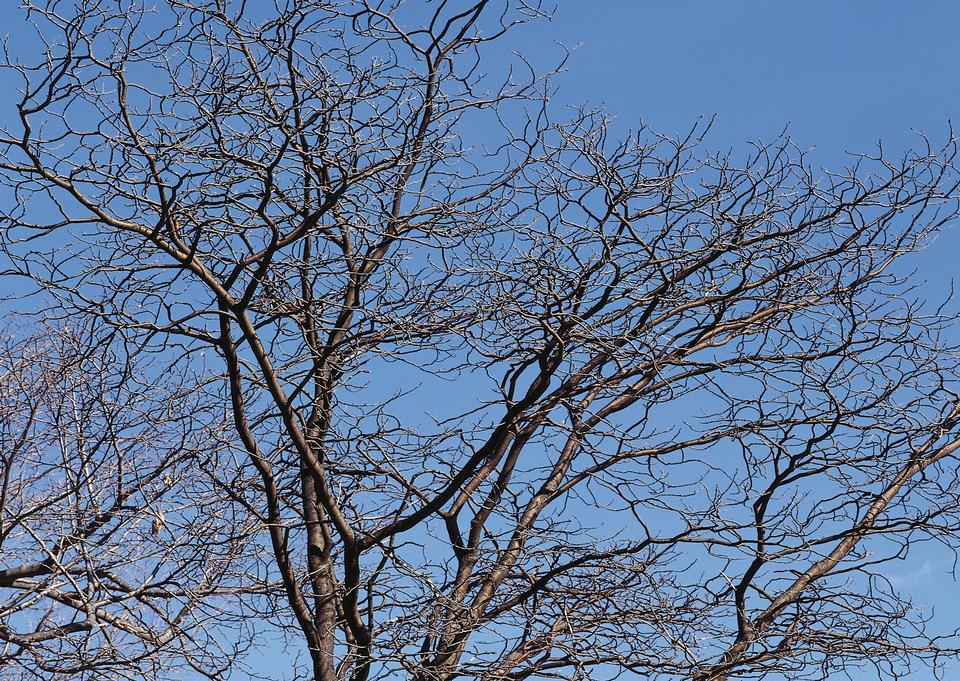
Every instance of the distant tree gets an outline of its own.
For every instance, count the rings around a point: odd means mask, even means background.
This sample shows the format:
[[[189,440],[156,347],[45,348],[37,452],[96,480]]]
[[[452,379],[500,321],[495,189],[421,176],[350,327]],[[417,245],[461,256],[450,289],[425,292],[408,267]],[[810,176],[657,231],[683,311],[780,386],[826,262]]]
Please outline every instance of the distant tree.
[[[507,1],[280,0],[274,3],[166,0],[144,6],[107,0],[48,1],[26,6],[37,36],[14,35],[3,81],[21,92],[0,136],[4,268],[16,292],[30,281],[46,325],[93,325],[75,368],[16,349],[4,371],[4,484],[0,621],[3,656],[40,678],[105,673],[118,677],[246,674],[325,681],[568,678],[820,678],[862,665],[892,677],[913,661],[934,664],[954,650],[889,578],[889,566],[922,540],[956,546],[960,531],[958,360],[953,313],[912,286],[908,255],[930,242],[957,214],[956,141],[891,158],[883,154],[853,157],[841,172],[815,171],[786,137],[725,156],[702,151],[702,127],[676,139],[644,129],[617,140],[600,112],[549,112],[553,81],[494,42],[510,29],[544,14],[535,4]],[[241,651],[278,638],[300,653],[271,657],[267,668]],[[29,565],[44,566],[27,580],[9,577]],[[52,416],[30,424],[31,405]],[[76,415],[59,406],[77,401],[88,406]],[[129,368],[146,357],[152,371]]]
[[[14,333],[0,341],[0,644],[0,677],[13,678],[92,676],[99,678],[135,678],[188,673],[197,666],[209,671],[227,667],[222,658],[233,654],[248,623],[234,614],[236,594],[257,584],[235,572],[256,526],[237,519],[231,503],[197,467],[199,452],[208,463],[214,460],[222,437],[207,407],[198,409],[197,388],[181,393],[178,385],[147,371],[142,362],[124,360],[92,342],[89,330],[48,327],[32,333]]]

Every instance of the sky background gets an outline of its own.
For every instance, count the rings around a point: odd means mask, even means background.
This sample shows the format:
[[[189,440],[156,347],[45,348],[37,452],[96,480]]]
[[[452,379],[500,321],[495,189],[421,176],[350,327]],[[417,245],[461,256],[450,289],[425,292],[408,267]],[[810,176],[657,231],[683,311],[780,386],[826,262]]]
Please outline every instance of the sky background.
[[[558,45],[578,46],[559,81],[555,105],[602,104],[624,130],[643,123],[668,133],[684,133],[700,116],[717,116],[706,145],[717,151],[742,147],[747,140],[771,139],[789,124],[789,134],[800,147],[812,149],[814,160],[827,167],[844,164],[844,151],[870,151],[880,138],[892,151],[916,144],[916,130],[926,132],[935,143],[945,141],[951,117],[960,125],[960,1],[866,2],[859,0],[776,0],[561,0],[553,21],[525,27],[508,39],[508,44],[543,64],[562,53]],[[938,622],[960,628],[959,588],[948,575],[952,557],[926,547],[890,576],[915,594],[918,601],[941,605]],[[960,235],[960,228],[922,256],[921,274],[931,295],[945,292],[956,269]],[[16,0],[0,0],[0,22],[11,31],[23,17]],[[911,681],[931,678],[926,671],[910,676]]]
[[[960,128],[960,1],[926,0],[922,2],[806,0],[546,0],[556,3],[553,21],[528,24],[509,37],[510,47],[542,64],[553,63],[563,52],[560,45],[575,49],[559,81],[553,105],[602,105],[622,130],[635,129],[641,121],[652,129],[675,134],[685,133],[700,118],[716,117],[705,145],[713,151],[745,149],[747,141],[772,139],[786,128],[792,140],[822,166],[836,168],[848,161],[847,152],[873,152],[881,139],[888,152],[900,152],[918,144],[918,133],[925,133],[935,145],[947,141],[951,119]],[[960,253],[960,231],[941,239],[936,256],[923,263],[924,276],[929,278],[933,293],[945,290],[956,269],[953,253]]]
[[[641,118],[655,128],[680,130],[702,115],[717,114],[714,143],[736,145],[748,139],[771,137],[787,123],[798,144],[815,146],[823,153],[867,148],[881,138],[895,145],[909,141],[912,128],[943,136],[948,119],[957,115],[960,93],[958,89],[960,3],[945,0],[911,3],[809,0],[798,2],[752,0],[650,2],[643,0],[561,1],[552,24],[538,24],[528,30],[523,44],[543,52],[556,40],[570,46],[581,44],[564,78],[561,99],[581,96],[620,114],[621,119],[632,122]]]

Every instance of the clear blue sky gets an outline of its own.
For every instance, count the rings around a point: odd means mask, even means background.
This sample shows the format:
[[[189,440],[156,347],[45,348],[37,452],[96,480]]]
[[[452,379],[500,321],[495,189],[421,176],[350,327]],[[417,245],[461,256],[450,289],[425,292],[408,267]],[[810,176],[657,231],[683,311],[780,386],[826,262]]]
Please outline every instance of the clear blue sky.
[[[812,158],[828,167],[844,163],[844,152],[871,151],[879,139],[891,152],[905,149],[917,143],[916,130],[928,134],[935,143],[945,141],[951,119],[960,128],[960,3],[955,0],[926,0],[922,2],[870,2],[859,0],[554,0],[558,6],[553,22],[532,24],[512,36],[512,47],[545,63],[561,54],[558,43],[576,49],[560,81],[554,104],[602,104],[624,129],[635,128],[640,121],[667,134],[685,131],[700,117],[716,116],[707,145],[716,150],[736,149],[749,140],[770,139],[785,128],[800,147],[812,150]],[[954,259],[945,255],[960,250],[960,236],[949,235],[937,250],[941,256],[924,263],[924,274],[941,291],[955,272]]]
[[[748,139],[771,138],[789,123],[791,136],[800,147],[814,148],[815,159],[827,166],[842,163],[842,151],[868,150],[881,138],[894,150],[913,144],[913,129],[925,131],[935,140],[945,139],[948,119],[960,120],[960,1],[886,2],[819,0],[555,0],[559,5],[554,21],[524,28],[508,41],[541,63],[560,52],[556,44],[579,45],[559,83],[555,104],[603,103],[625,129],[641,121],[666,132],[684,131],[700,116],[717,114],[708,145],[716,149],[736,148]],[[894,576],[921,601],[946,606],[938,619],[947,626],[960,627],[960,614],[949,604],[960,596],[960,589],[946,574],[951,561],[932,550],[926,550]],[[944,291],[955,272],[960,239],[956,235],[924,255],[923,271],[930,291]],[[10,31],[20,16],[15,0],[0,2],[0,19]],[[930,678],[923,673],[911,676],[912,681]]]
[[[714,141],[735,144],[749,138],[770,137],[788,122],[797,141],[823,150],[866,147],[881,137],[894,143],[907,140],[911,127],[941,134],[948,118],[956,116],[960,99],[958,86],[960,3],[944,0],[910,3],[816,0],[802,2],[725,0],[650,1],[642,0],[561,0],[554,23],[530,29],[524,43],[538,50],[548,49],[551,41],[582,44],[565,79],[563,97],[580,95],[620,113],[625,122],[641,118],[660,129],[679,128],[703,114],[717,113]]]

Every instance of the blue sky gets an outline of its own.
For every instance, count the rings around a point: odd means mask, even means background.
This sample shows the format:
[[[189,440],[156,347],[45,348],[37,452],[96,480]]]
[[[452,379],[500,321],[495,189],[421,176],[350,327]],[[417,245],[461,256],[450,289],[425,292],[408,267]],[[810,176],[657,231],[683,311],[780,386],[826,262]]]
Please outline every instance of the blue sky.
[[[914,3],[871,3],[859,1],[749,2],[743,0],[674,2],[634,0],[572,1],[562,1],[552,25],[537,25],[526,44],[542,50],[552,41],[581,45],[564,82],[563,98],[578,95],[602,103],[628,121],[641,117],[658,129],[681,128],[701,115],[717,113],[714,143],[736,144],[746,139],[772,136],[788,123],[797,142],[823,150],[864,148],[881,137],[894,144],[909,140],[911,127],[942,134],[947,120],[956,116],[960,95],[956,85],[960,54],[955,35],[960,22],[960,3],[943,0]]]
[[[700,117],[716,116],[706,144],[715,151],[739,148],[751,140],[769,140],[788,126],[790,138],[826,168],[844,163],[846,152],[872,151],[880,139],[891,153],[916,145],[920,131],[936,142],[946,141],[950,120],[960,127],[960,3],[950,0],[929,0],[913,3],[819,0],[794,1],[778,0],[560,0],[552,22],[533,24],[514,34],[512,47],[545,63],[561,54],[560,44],[576,48],[560,81],[554,104],[601,104],[625,131],[641,122],[666,133],[684,132]],[[944,290],[956,267],[950,253],[960,250],[960,235],[946,235],[936,257],[925,261],[923,271],[934,289]]]

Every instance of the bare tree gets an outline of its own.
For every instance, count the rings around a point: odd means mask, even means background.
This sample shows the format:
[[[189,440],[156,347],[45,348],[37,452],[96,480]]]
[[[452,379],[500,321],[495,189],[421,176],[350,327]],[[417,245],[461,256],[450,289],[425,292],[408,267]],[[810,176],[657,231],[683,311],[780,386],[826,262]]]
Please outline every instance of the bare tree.
[[[958,365],[949,308],[927,304],[910,283],[909,258],[953,220],[957,209],[956,143],[928,144],[904,156],[863,155],[838,172],[814,171],[787,138],[719,157],[702,150],[703,128],[676,139],[645,130],[614,140],[601,113],[582,110],[557,121],[547,108],[552,80],[497,51],[501,34],[544,13],[532,3],[296,0],[267,4],[165,0],[150,8],[92,1],[35,3],[26,12],[45,51],[33,61],[10,50],[6,78],[19,78],[17,112],[0,135],[5,202],[2,243],[9,277],[26,277],[48,302],[42,313],[58,323],[89,318],[164,369],[144,380],[104,363],[96,375],[126,395],[166,400],[149,381],[174,375],[178,393],[227,412],[233,433],[196,439],[215,419],[184,424],[176,415],[149,421],[141,450],[161,478],[138,483],[136,508],[124,520],[150,545],[150,522],[171,548],[169,509],[199,505],[188,532],[216,554],[174,560],[139,548],[152,564],[197,571],[181,596],[151,584],[57,605],[85,615],[8,635],[25,618],[79,578],[69,564],[30,584],[0,580],[27,600],[1,622],[15,655],[68,649],[83,659],[173,659],[219,675],[216,650],[245,645],[245,635],[193,616],[203,635],[181,633],[180,603],[223,604],[208,575],[238,585],[232,618],[249,632],[277,631],[305,652],[287,673],[325,681],[568,678],[817,678],[863,664],[891,676],[914,661],[935,664],[955,649],[887,578],[886,568],[921,540],[956,546],[960,524]],[[204,460],[209,497],[161,480],[183,458]],[[116,459],[57,503],[86,505],[106,492],[121,466]],[[64,540],[82,563],[118,560],[104,542]],[[117,398],[110,417],[138,423],[143,405]],[[33,497],[18,490],[2,510],[6,529]],[[59,456],[60,471],[83,464],[75,445]],[[240,524],[224,547],[222,525]],[[205,456],[207,446],[244,457]],[[26,389],[15,400],[46,399]]]
[[[232,599],[242,592],[257,593],[250,581],[233,575],[255,525],[238,520],[229,503],[199,467],[216,459],[219,420],[197,401],[195,385],[186,392],[140,362],[122,361],[87,330],[47,327],[41,333],[19,334],[6,338],[0,356],[0,587],[5,595],[0,602],[0,663],[17,678],[82,676],[136,678],[187,669],[217,678],[227,666],[222,660],[242,645],[249,623],[234,616]]]

